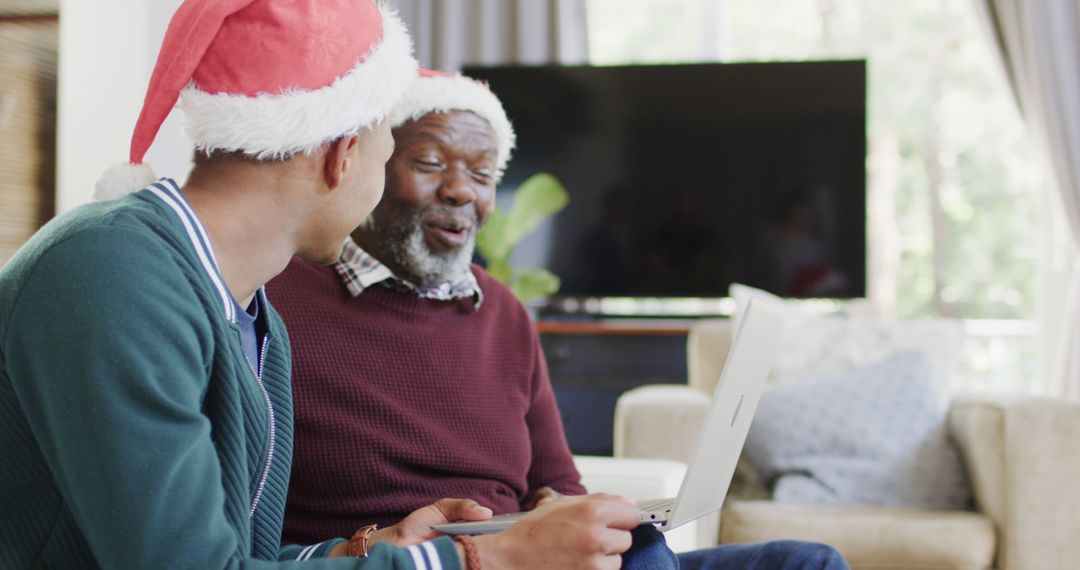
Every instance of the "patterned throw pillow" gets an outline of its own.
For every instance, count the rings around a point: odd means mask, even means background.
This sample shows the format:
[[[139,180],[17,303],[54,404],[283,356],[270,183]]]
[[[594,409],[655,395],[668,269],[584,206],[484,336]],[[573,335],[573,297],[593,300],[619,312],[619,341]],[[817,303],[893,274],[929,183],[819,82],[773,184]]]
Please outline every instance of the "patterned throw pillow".
[[[745,454],[771,489],[777,502],[837,505],[869,505],[937,509],[965,509],[971,507],[971,495],[962,459],[946,428],[946,403],[933,383],[925,359],[917,352],[905,351],[859,369],[812,378],[790,379],[773,386],[763,395],[746,443]]]

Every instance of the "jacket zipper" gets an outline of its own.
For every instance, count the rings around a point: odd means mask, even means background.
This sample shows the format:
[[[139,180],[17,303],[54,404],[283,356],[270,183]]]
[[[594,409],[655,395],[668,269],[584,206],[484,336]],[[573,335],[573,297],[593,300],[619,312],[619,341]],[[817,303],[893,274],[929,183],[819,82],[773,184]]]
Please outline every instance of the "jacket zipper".
[[[264,465],[257,489],[252,502],[249,513],[249,518],[253,517],[266,484],[273,459],[276,437],[276,420],[271,398],[263,382],[261,372],[264,366],[268,348],[269,332],[263,337],[258,370],[250,363],[248,363],[264,396],[267,406],[269,421],[269,442]]]

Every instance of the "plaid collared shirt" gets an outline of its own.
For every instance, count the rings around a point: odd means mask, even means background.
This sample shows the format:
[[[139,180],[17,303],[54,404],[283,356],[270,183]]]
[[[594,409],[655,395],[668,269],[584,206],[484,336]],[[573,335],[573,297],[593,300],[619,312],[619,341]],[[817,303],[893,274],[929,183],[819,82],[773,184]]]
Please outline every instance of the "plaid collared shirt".
[[[467,271],[461,280],[455,283],[444,283],[432,288],[421,288],[397,276],[387,267],[356,244],[350,237],[346,239],[339,260],[334,266],[352,296],[357,297],[370,286],[378,284],[391,288],[413,293],[422,298],[438,300],[453,300],[471,298],[475,298],[474,309],[478,311],[483,302],[483,293],[479,286],[475,276],[471,270]]]

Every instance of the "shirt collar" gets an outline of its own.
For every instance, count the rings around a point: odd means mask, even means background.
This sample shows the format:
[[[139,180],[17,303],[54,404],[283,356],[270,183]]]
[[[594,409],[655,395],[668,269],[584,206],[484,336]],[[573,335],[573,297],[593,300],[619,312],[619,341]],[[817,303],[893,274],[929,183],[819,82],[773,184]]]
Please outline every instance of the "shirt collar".
[[[394,274],[391,269],[365,251],[350,237],[345,240],[338,262],[334,266],[352,296],[356,297],[369,287],[376,284],[416,294],[420,298],[439,300],[454,300],[470,298],[475,299],[474,310],[478,310],[483,303],[484,295],[471,268],[455,283],[447,282],[428,288],[418,286]]]

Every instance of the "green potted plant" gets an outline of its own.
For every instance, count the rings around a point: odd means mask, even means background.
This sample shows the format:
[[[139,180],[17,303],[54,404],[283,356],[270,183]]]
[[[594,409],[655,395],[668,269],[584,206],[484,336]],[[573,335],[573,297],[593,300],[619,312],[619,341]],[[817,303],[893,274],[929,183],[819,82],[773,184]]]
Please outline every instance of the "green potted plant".
[[[496,207],[487,222],[477,235],[477,249],[487,262],[487,271],[494,277],[508,286],[517,298],[523,303],[535,298],[554,294],[560,287],[560,279],[548,270],[527,268],[513,268],[510,263],[510,257],[515,245],[534,230],[543,221],[565,208],[569,200],[568,192],[554,176],[546,173],[537,173],[523,182],[517,192],[511,207],[505,212]]]

